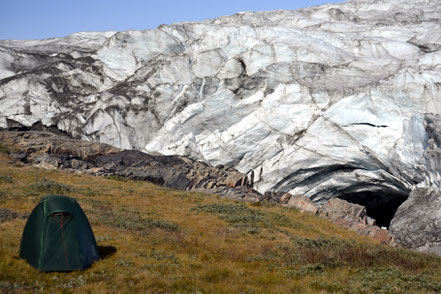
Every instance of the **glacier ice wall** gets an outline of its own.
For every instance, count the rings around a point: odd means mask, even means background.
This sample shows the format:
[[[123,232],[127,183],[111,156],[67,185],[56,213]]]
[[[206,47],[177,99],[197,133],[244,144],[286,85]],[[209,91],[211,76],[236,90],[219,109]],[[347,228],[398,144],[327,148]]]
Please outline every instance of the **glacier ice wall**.
[[[190,22],[159,26],[156,30],[73,34],[64,38],[28,41],[0,40],[0,127],[32,126],[37,124],[56,127],[76,137],[110,144],[122,148],[189,156],[213,164],[229,165],[254,177],[255,188],[263,192],[269,190],[303,194],[317,201],[366,193],[405,195],[416,185],[440,186],[439,166],[427,154],[428,149],[438,148],[430,125],[431,117],[441,114],[441,4],[436,1],[412,0],[353,0],[340,4],[333,4],[292,11],[246,12],[202,22]]]

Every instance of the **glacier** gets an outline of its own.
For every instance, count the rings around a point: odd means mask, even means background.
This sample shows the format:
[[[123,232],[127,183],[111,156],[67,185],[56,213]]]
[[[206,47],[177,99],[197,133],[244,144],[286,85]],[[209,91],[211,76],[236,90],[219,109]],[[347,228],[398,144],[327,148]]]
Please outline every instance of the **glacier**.
[[[315,202],[323,202],[335,197],[366,205],[369,213],[381,206],[400,205],[416,187],[439,187],[441,179],[439,149],[441,144],[437,131],[441,106],[441,2],[425,0],[351,0],[343,3],[318,6],[292,11],[244,12],[211,20],[162,25],[153,30],[114,32],[81,32],[61,38],[28,41],[8,40],[0,41],[0,128],[54,127],[74,137],[113,145],[120,148],[187,156],[214,165],[227,165],[249,175],[258,191],[286,192],[308,196]]]

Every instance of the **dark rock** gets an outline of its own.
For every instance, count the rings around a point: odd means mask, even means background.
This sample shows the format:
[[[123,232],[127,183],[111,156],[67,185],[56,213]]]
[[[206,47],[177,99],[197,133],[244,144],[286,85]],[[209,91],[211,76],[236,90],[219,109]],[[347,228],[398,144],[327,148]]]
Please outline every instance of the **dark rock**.
[[[9,151],[8,156],[11,158],[15,160],[22,161],[22,162],[26,162],[27,156],[28,155],[24,152],[10,152]]]
[[[185,190],[188,186],[190,183],[192,181],[185,176],[181,174],[178,174],[173,177],[169,178],[165,183],[166,186],[171,188],[176,189]]]
[[[106,154],[98,157],[96,160],[96,166],[103,166],[109,163],[114,164],[118,164],[122,167],[130,166],[136,164],[145,163],[151,161],[153,157],[145,153],[139,151],[133,150],[125,150],[120,152],[110,154]]]
[[[78,170],[83,170],[88,168],[90,166],[87,163],[87,162],[80,160],[74,158],[74,159],[71,160],[71,168]]]
[[[262,199],[262,200],[266,201],[270,201],[272,198],[272,192],[268,191],[266,191],[263,196]]]

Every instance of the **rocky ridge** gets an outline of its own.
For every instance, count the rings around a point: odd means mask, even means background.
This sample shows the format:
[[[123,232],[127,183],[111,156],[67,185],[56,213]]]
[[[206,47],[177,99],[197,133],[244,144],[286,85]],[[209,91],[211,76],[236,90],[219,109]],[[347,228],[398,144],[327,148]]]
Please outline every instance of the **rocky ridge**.
[[[19,149],[15,151],[10,151],[9,156],[17,163],[31,164],[39,168],[52,169],[61,169],[99,176],[117,176],[134,180],[148,181],[160,185],[179,190],[202,191],[216,194],[220,196],[245,201],[266,201],[296,208],[304,212],[311,213],[322,216],[341,226],[357,232],[358,234],[371,236],[382,242],[391,243],[392,239],[385,230],[381,229],[375,225],[375,221],[366,216],[366,209],[360,205],[352,204],[340,199],[332,199],[324,205],[320,206],[311,202],[310,198],[286,193],[281,196],[270,192],[262,194],[252,189],[252,183],[249,176],[241,173],[232,168],[223,166],[212,167],[205,163],[178,156],[167,156],[143,153],[135,150],[121,150],[106,144],[89,142],[41,131],[0,131],[0,141],[3,145]],[[17,217],[18,215],[5,212],[5,216]]]
[[[340,226],[356,232],[361,235],[367,235],[385,244],[397,245],[392,234],[389,233],[387,229],[378,227],[375,220],[367,216],[367,212],[366,208],[360,205],[351,203],[341,199],[333,198],[321,205],[312,202],[310,198],[302,195],[292,195],[286,192],[280,199],[280,203],[285,206],[296,208],[305,213],[311,213],[323,217]]]
[[[98,176],[118,176],[135,180],[147,181],[174,189],[198,191],[199,190],[218,194],[222,196],[249,201],[259,201],[262,195],[251,188],[248,177],[232,168],[224,166],[212,167],[205,163],[178,156],[151,155],[134,150],[121,150],[110,145],[85,141],[54,134],[49,132],[36,131],[26,132],[13,132],[1,131],[0,136],[0,141],[7,146],[18,146],[22,151],[16,153],[12,152],[10,156],[22,162],[29,163],[41,168],[71,170]]]

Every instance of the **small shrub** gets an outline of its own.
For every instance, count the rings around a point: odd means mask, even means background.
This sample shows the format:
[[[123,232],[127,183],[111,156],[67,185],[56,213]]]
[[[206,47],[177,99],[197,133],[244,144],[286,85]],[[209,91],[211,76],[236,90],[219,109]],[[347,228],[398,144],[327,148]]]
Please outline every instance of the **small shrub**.
[[[157,260],[170,260],[177,263],[177,261],[174,254],[170,254],[170,255],[165,253],[164,251],[160,250],[153,249],[150,255],[153,258]]]
[[[144,218],[146,219],[141,219],[141,222],[143,226],[149,229],[158,229],[166,231],[171,232],[177,231],[179,229],[179,225],[175,223],[170,222],[158,219],[150,218]]]
[[[328,250],[329,249],[342,249],[344,250],[351,246],[355,244],[354,242],[351,242],[335,238],[327,238],[319,237],[321,238],[313,239],[299,238],[294,241],[301,247],[304,248],[315,249],[319,249],[324,248]]]
[[[329,268],[333,268],[343,266],[349,266],[357,268],[368,267],[374,267],[392,265],[402,269],[415,269],[424,268],[430,266],[438,268],[441,266],[441,257],[413,252],[408,250],[393,248],[385,246],[361,243],[353,241],[347,241],[334,238],[324,238],[310,239],[294,237],[292,239],[294,246],[292,250],[281,251],[285,261],[285,266],[287,261],[295,261],[301,264],[322,264]]]
[[[12,177],[5,175],[1,175],[0,173],[0,183],[13,183],[14,181]]]
[[[163,292],[174,293],[203,293],[202,291],[198,289],[197,284],[196,278],[191,276],[186,275],[173,281],[169,291],[165,291]]]
[[[122,258],[118,259],[115,263],[116,266],[121,267],[129,267],[133,266],[133,262],[126,259],[120,259]]]
[[[276,207],[279,205],[277,204],[272,202],[266,201],[260,201],[256,202],[252,202],[250,205],[254,207],[264,207],[268,208],[272,207]]]
[[[103,270],[95,272],[93,272],[89,273],[88,280],[89,283],[94,282],[100,282],[102,281],[111,279],[111,275],[105,271]]]
[[[210,269],[203,273],[204,274],[200,277],[206,282],[211,283],[217,283],[225,280],[229,278],[231,274],[231,272],[227,269],[215,267]]]
[[[77,200],[81,203],[86,203],[90,205],[94,208],[100,210],[106,210],[110,209],[110,203],[104,201],[91,198],[84,198]]]
[[[264,253],[261,254],[256,256],[253,256],[247,259],[247,262],[264,262],[271,261],[276,262],[280,257],[281,256],[277,251],[273,250],[265,250]]]
[[[69,278],[71,279],[67,279],[62,286],[62,288],[66,289],[75,288],[81,287],[87,284],[88,280],[88,277],[85,275],[78,275],[80,276]]]
[[[261,227],[275,227],[265,215],[264,213],[258,210],[248,208],[246,205],[242,204],[237,205],[233,204],[211,203],[213,204],[200,205],[196,206],[191,209],[193,211],[203,212],[207,212],[215,215],[231,224],[235,227],[245,231],[251,234],[255,234],[259,233]]]
[[[414,275],[405,273],[396,267],[390,266],[386,266],[382,267],[365,268],[358,270],[349,282],[347,283],[353,287],[344,292],[351,293],[413,293],[424,290],[439,293],[441,292],[441,278],[438,276],[434,277],[426,274],[420,273]]]
[[[83,187],[79,189],[76,191],[82,195],[87,196],[92,196],[90,197],[97,196],[104,194],[100,191],[95,190],[89,187]]]
[[[267,212],[266,214],[269,219],[274,225],[288,227],[294,228],[298,228],[299,226],[295,223],[292,222],[288,217],[284,215],[271,212]]]
[[[311,287],[317,290],[324,290],[329,293],[341,292],[341,291],[343,287],[337,282],[333,282],[319,281],[314,280],[309,283],[309,284]]]
[[[33,191],[44,193],[58,194],[62,194],[74,192],[74,188],[72,186],[58,183],[49,179],[43,178],[38,182],[31,185],[29,187],[30,190]]]
[[[296,224],[292,223],[288,217],[284,215],[271,212],[258,210],[247,207],[246,204],[233,204],[211,203],[213,204],[199,205],[195,206],[190,210],[201,212],[207,212],[215,215],[231,224],[235,227],[252,234],[256,234],[260,232],[261,228],[271,228],[281,231],[276,227],[280,226],[289,227],[296,227]]]
[[[161,262],[163,263],[158,263],[148,264],[144,265],[143,268],[144,270],[154,272],[158,272],[162,274],[167,274],[171,271],[177,266],[176,264],[172,264],[168,262]]]
[[[308,264],[304,266],[301,267],[297,272],[299,276],[312,275],[322,274],[325,270],[326,266],[322,264],[318,263],[316,264]]]
[[[14,211],[10,210],[6,208],[1,208],[0,206],[0,223],[1,223],[12,220],[18,217],[20,216]]]
[[[0,143],[0,151],[1,153],[5,153],[9,151],[9,148],[8,147],[3,145],[3,144]]]
[[[152,229],[157,229],[170,232],[174,232],[179,230],[179,226],[178,224],[159,219],[151,218],[143,218],[138,214],[134,213],[130,214],[126,213],[115,213],[107,211],[101,215],[100,219],[100,223],[116,228],[124,230],[135,231],[140,231],[144,233],[149,233]]]
[[[126,178],[116,175],[108,175],[104,177],[106,178],[106,179],[118,181],[122,182],[126,182],[130,181]]]

